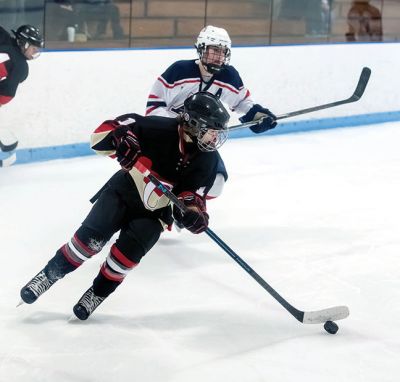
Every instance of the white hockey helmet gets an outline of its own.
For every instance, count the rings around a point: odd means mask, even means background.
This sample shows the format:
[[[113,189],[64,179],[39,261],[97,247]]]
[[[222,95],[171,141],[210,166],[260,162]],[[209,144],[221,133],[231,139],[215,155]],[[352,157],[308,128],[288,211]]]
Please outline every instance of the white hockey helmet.
[[[231,40],[226,30],[225,29],[209,25],[203,28],[200,32],[196,42],[195,46],[199,55],[200,60],[205,67],[208,72],[213,74],[218,72],[222,69],[224,65],[228,65],[230,60],[231,52]],[[209,46],[225,49],[225,56],[222,65],[210,63],[205,62],[204,54]]]

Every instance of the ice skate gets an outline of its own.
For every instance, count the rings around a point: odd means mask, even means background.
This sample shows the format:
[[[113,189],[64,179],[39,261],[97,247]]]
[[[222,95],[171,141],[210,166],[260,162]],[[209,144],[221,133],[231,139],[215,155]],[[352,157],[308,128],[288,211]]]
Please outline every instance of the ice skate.
[[[77,268],[69,263],[65,258],[59,250],[55,256],[51,259],[44,269],[43,269],[29,282],[21,289],[20,295],[23,302],[30,304],[34,302],[45,292],[58,280],[62,278],[67,274]]]
[[[46,274],[45,270],[43,269],[30,281],[22,288],[20,294],[22,301],[28,304],[32,304],[58,280],[56,279],[50,279]]]
[[[83,295],[75,306],[74,305],[73,311],[76,317],[81,320],[86,320],[100,304],[104,301],[106,297],[101,297],[94,294],[93,287],[90,287]]]

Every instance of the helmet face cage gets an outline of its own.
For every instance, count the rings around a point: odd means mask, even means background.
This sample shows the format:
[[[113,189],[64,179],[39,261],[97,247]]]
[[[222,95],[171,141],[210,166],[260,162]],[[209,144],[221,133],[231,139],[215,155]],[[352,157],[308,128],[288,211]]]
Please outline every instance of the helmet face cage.
[[[213,74],[216,73],[222,69],[224,65],[228,65],[230,61],[231,53],[231,42],[230,38],[228,34],[224,29],[211,26],[206,26],[208,27],[203,28],[199,35],[195,46],[197,50],[200,60],[205,67],[208,72]],[[205,62],[209,56],[205,57],[209,47],[214,47],[217,49],[224,49],[224,59],[222,64],[210,63]]]
[[[187,112],[186,114],[185,112],[184,119],[187,125],[186,131],[194,138],[199,149],[204,152],[209,152],[214,151],[221,147],[224,144],[228,137],[228,130],[226,125],[220,128],[215,128],[209,127],[206,120],[201,117],[190,116]]]
[[[198,135],[197,140],[197,144],[200,150],[205,152],[209,152],[214,151],[220,148],[224,144],[227,139],[228,135],[228,131],[226,128],[222,130],[220,128],[219,130],[207,128],[201,128]]]
[[[212,74],[218,73],[224,66],[229,64],[231,54],[230,49],[221,46],[217,46],[211,45],[205,46],[203,43],[198,49],[197,47],[199,57],[201,62],[208,72]],[[207,61],[211,59],[211,61],[212,61],[212,56],[209,50],[210,47],[213,47],[217,49],[224,49],[224,58],[222,63],[218,64],[213,62],[208,62]],[[212,54],[215,55],[215,53]]]
[[[185,124],[185,130],[194,140],[198,147],[201,151],[210,152],[216,150],[224,144],[228,136],[228,131],[227,124],[229,120],[229,114],[221,103],[218,98],[211,94],[206,92],[200,92],[191,96],[185,101],[183,117]]]

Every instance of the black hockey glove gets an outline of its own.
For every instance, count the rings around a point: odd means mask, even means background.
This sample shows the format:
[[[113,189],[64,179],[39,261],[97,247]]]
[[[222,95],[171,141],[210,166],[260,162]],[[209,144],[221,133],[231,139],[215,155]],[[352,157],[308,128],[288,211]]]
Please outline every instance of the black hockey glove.
[[[129,128],[124,126],[119,126],[113,133],[113,140],[117,159],[121,166],[125,171],[131,170],[136,161],[140,155],[141,151],[139,143],[137,138]]]
[[[186,212],[183,214],[174,204],[173,209],[173,215],[178,224],[184,227],[194,234],[198,234],[205,231],[207,229],[209,220],[209,216],[206,211],[205,203],[202,198],[195,194],[191,192],[183,192],[178,195],[178,199],[182,201],[187,208]]]
[[[242,123],[253,121],[258,121],[261,119],[262,121],[255,125],[250,127],[250,130],[258,134],[274,128],[277,126],[276,116],[269,110],[265,108],[258,104],[255,104],[244,116],[239,119]]]

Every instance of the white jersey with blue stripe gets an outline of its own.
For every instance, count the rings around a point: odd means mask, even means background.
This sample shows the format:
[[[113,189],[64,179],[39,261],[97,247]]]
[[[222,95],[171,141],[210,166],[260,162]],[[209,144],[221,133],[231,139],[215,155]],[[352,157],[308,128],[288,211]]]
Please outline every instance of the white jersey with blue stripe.
[[[244,87],[242,80],[236,69],[232,66],[225,66],[220,72],[216,74],[207,82],[203,81],[197,60],[182,60],[174,63],[156,80],[149,95],[146,107],[146,115],[154,115],[172,117],[183,111],[183,104],[186,98],[200,91],[207,91],[218,96],[220,100],[232,110],[245,115],[254,104],[248,89]]]

